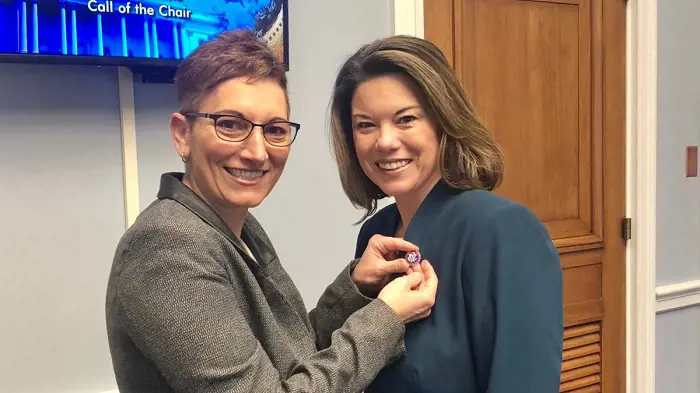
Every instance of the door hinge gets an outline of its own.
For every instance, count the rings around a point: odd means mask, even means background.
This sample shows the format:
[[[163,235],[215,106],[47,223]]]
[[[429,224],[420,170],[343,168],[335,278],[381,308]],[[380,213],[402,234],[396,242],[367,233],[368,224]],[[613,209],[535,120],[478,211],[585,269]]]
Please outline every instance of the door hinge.
[[[622,236],[624,240],[630,240],[632,235],[632,219],[628,217],[624,217],[622,221]]]

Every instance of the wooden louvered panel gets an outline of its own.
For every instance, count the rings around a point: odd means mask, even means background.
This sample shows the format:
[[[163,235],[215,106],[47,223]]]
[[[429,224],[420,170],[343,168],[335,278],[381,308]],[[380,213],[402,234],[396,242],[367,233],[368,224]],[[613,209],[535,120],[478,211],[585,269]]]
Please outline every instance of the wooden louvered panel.
[[[570,361],[564,363],[562,371],[564,372],[576,369],[582,367],[594,364],[600,364],[600,353],[595,353],[597,354],[580,357],[575,357]]]
[[[593,385],[582,388],[568,391],[567,393],[599,393],[602,391],[600,385]]]
[[[560,392],[573,393],[592,393],[601,392],[601,329],[600,322],[571,326],[565,330],[563,360],[561,379]]]

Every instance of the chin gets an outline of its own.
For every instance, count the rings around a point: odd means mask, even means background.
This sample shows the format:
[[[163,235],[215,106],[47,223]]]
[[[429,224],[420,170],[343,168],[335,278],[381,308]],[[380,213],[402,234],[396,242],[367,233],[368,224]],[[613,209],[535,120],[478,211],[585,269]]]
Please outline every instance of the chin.
[[[399,197],[410,192],[410,189],[407,187],[400,187],[393,185],[389,186],[379,186],[380,189],[389,197]]]
[[[384,193],[388,196],[393,197],[407,193],[411,192],[411,190],[415,189],[415,182],[409,181],[406,179],[395,179],[391,181],[386,181],[386,179],[381,179],[384,181],[378,181],[370,178],[382,191]]]
[[[237,198],[232,201],[234,205],[245,208],[255,208],[262,204],[265,198],[261,197],[257,198],[253,197],[254,198]]]
[[[245,208],[254,208],[260,205],[264,200],[267,194],[262,192],[254,192],[249,191],[245,192],[237,191],[239,192],[231,192],[231,194],[226,197],[226,202],[234,207]]]

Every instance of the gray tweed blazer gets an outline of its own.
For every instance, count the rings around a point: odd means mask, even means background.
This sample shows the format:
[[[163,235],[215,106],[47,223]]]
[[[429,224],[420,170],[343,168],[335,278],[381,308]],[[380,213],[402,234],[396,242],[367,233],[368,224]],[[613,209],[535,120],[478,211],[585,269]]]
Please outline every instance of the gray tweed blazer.
[[[249,257],[238,239],[208,206],[181,182],[182,173],[167,173],[162,176],[158,199],[145,209],[121,239],[116,250],[106,295],[106,322],[112,361],[120,393],[197,392],[362,392],[382,368],[404,355],[404,325],[384,301],[362,296],[349,278],[354,260],[324,292],[315,309],[308,314],[299,292],[282,266],[264,230],[250,213],[244,226],[242,237],[253,253],[255,260]]]

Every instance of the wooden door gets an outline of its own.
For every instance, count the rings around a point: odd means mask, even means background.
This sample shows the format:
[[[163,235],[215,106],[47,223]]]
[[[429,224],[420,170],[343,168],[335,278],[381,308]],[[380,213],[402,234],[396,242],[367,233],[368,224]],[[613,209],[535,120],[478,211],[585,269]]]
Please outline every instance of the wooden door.
[[[621,393],[625,391],[625,242],[620,231],[624,214],[625,158],[625,0],[424,0],[425,36],[443,50],[458,73],[479,115],[504,149],[506,161],[504,183],[496,192],[530,207],[545,224],[560,253],[564,272],[564,311],[566,327],[561,392],[590,392]]]

